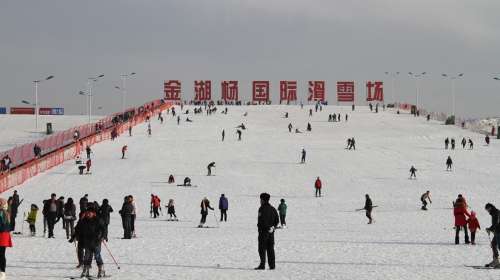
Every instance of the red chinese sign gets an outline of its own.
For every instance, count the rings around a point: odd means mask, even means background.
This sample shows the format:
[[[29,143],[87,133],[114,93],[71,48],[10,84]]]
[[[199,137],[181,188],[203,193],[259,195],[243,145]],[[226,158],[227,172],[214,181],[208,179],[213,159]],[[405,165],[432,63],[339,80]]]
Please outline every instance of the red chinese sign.
[[[164,87],[165,99],[167,100],[176,101],[181,100],[181,82],[178,80],[169,80],[164,82]]]
[[[383,82],[381,81],[377,81],[373,82],[369,81],[366,83],[367,93],[367,101],[384,101],[383,90]],[[372,93],[372,88],[373,90],[373,96]]]
[[[354,102],[355,87],[353,81],[338,81],[337,84],[337,98],[338,102]]]
[[[238,81],[223,81],[222,83],[221,81],[222,100],[225,101],[238,101]]]
[[[270,84],[269,81],[253,81],[252,88],[253,88],[252,93],[252,100],[255,102],[265,102],[269,101]]]
[[[195,96],[194,100],[197,101],[204,101],[211,100],[211,81],[209,80],[202,80],[198,81],[194,81],[194,88]]]
[[[325,101],[325,81],[309,81],[309,94],[308,101]]]
[[[297,100],[297,82],[295,81],[280,81],[280,104],[283,100],[288,102]]]

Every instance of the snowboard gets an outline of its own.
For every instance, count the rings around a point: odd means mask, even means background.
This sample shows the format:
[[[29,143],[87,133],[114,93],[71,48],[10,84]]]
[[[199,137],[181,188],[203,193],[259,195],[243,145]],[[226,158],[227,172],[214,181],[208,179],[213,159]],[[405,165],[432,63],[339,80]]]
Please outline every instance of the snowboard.
[[[176,186],[181,187],[192,188],[196,188],[199,186],[197,185],[189,185],[179,184]]]

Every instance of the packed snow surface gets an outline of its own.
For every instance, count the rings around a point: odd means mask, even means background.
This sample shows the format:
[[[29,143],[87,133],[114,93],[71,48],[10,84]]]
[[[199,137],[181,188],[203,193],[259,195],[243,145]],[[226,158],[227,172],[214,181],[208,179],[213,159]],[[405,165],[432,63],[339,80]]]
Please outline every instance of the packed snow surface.
[[[108,198],[115,211],[111,218],[109,247],[122,268],[118,270],[104,246],[102,252],[107,272],[114,279],[410,279],[499,279],[499,270],[475,270],[465,265],[483,265],[491,260],[491,250],[484,229],[477,234],[477,245],[464,245],[462,233],[460,246],[454,244],[452,202],[460,192],[465,196],[471,209],[476,210],[483,229],[490,225],[490,217],[484,210],[485,202],[500,203],[498,184],[500,145],[494,138],[489,146],[484,146],[483,135],[404,114],[398,115],[391,111],[372,113],[365,107],[357,107],[353,113],[350,107],[325,106],[322,111],[308,115],[309,107],[289,106],[228,107],[228,114],[200,115],[189,115],[192,123],[185,122],[186,115],[182,115],[180,125],[168,114],[163,125],[152,117],[152,136],[148,138],[146,123],[134,128],[132,138],[127,135],[93,146],[92,175],[79,176],[74,162],[68,162],[34,178],[16,188],[25,200],[19,209],[18,228],[23,214],[32,202],[41,205],[51,192],[78,200],[87,192],[91,201]],[[10,279],[59,279],[77,276],[75,246],[66,241],[61,222],[56,224],[55,239],[42,238],[43,220],[40,212],[37,222],[37,237],[29,237],[26,223],[23,236],[14,236],[14,247],[7,250],[7,274]],[[288,205],[287,228],[276,231],[276,270],[254,271],[259,262],[257,247],[257,213],[261,191],[271,193],[271,204],[277,207],[282,197]],[[136,225],[137,239],[122,240],[123,233],[119,213],[124,196],[129,194],[136,198],[139,210]],[[197,228],[200,217],[200,202],[205,195],[217,210],[219,196],[223,193],[229,198],[228,223],[217,223],[211,212],[207,219],[210,228]],[[159,195],[164,206],[170,197],[175,199],[179,222],[166,222],[166,208],[159,219],[150,219],[150,193]],[[354,210],[363,207],[367,192],[378,207],[372,212],[376,223],[368,225],[364,212]],[[427,212],[420,210],[420,195],[430,189],[432,201]],[[323,198],[314,197],[314,181],[318,175],[323,181]],[[453,151],[444,149],[445,137],[455,137],[458,147]],[[458,144],[463,137],[471,138],[475,143],[474,150],[464,149]],[[177,187],[185,176],[190,176],[196,188]],[[206,177],[206,165],[212,161],[216,162],[215,176]],[[235,127],[242,123],[248,128],[243,131],[242,141],[237,141]],[[346,150],[346,139],[355,136],[356,151]],[[455,164],[452,172],[445,171],[445,161],[450,154]],[[342,114],[342,122],[326,122],[332,112]],[[409,180],[409,169],[412,164],[418,169],[416,180]],[[299,164],[301,147],[307,151],[306,164]],[[290,122],[304,134],[289,133],[287,127]],[[120,159],[122,145],[128,145],[127,159]],[[169,173],[175,176],[176,184],[166,184]],[[226,140],[221,142],[221,129],[226,131]],[[308,122],[312,124],[312,132],[304,131]],[[95,262],[91,273],[97,275]],[[6,198],[12,191],[2,194]]]

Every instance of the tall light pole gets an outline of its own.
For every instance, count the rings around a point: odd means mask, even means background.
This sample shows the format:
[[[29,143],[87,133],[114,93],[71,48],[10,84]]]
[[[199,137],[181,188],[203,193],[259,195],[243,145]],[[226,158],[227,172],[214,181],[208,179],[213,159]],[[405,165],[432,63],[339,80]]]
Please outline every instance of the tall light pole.
[[[122,74],[121,76],[122,84],[121,88],[122,92],[122,113],[124,113],[126,108],[126,101],[125,103],[126,95],[126,80],[130,77],[135,75],[136,73],[134,72],[132,72],[128,74]],[[117,88],[116,86],[115,88]]]
[[[419,105],[419,79],[426,75],[426,72],[423,72],[419,74],[413,73],[414,72],[409,72],[410,77],[414,78],[415,79],[416,95],[416,103],[415,105],[418,111]]]
[[[392,100],[394,104],[396,102],[395,95],[395,85],[397,77],[400,73],[401,72],[385,72],[385,74],[391,76],[392,78],[391,88],[392,96]]]
[[[35,131],[38,131],[38,116],[39,112],[38,91],[38,84],[44,81],[50,80],[51,79],[55,77],[52,75],[51,75],[42,80],[37,80],[33,81],[35,89]]]
[[[89,115],[88,116],[88,122],[91,123],[92,111],[92,87],[93,83],[97,82],[99,79],[100,78],[104,77],[104,74],[102,74],[96,77],[92,77],[88,78],[87,86],[88,88],[88,110]]]
[[[456,104],[455,84],[455,80],[460,79],[465,74],[461,73],[460,73],[454,76],[453,75],[445,74],[446,73],[442,74],[442,77],[447,78],[448,78],[451,80],[451,84],[452,102],[452,115],[455,116]]]

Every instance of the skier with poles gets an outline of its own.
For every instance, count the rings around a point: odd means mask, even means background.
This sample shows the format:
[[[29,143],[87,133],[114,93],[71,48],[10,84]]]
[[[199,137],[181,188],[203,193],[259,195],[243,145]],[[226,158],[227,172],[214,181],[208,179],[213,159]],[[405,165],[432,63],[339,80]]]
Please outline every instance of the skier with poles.
[[[416,179],[416,173],[417,169],[413,166],[411,166],[410,171],[410,179],[412,179],[412,177]]]
[[[204,197],[200,204],[201,212],[200,211],[201,217],[200,223],[197,227],[202,228],[206,222],[206,218],[208,214],[208,209],[213,210],[215,209],[210,206],[210,201],[205,197]]]
[[[275,208],[269,204],[270,196],[268,193],[260,193],[260,203],[261,205],[258,211],[258,249],[260,260],[260,265],[254,269],[257,270],[264,270],[266,261],[266,253],[267,253],[269,269],[274,271],[275,267],[274,235],[275,228],[279,225],[279,219],[278,214]]]
[[[213,168],[217,167],[215,166],[215,162],[211,162],[207,167],[208,174],[207,175],[207,176],[211,176],[212,174],[212,168]]]
[[[463,149],[465,149],[467,141],[466,141],[465,137],[464,137],[461,142]]]
[[[446,161],[446,167],[447,165],[446,171],[452,171],[452,163],[453,163],[451,158],[449,155]]]
[[[424,194],[421,195],[421,199],[420,199],[422,203],[421,211],[422,210],[428,210],[426,206],[427,206],[427,201],[428,199],[430,204],[431,203],[432,205],[432,201],[430,195],[430,191],[427,190]]]
[[[493,257],[493,261],[485,265],[487,267],[500,268],[500,263],[498,259],[499,256],[498,249],[500,249],[500,212],[492,203],[487,203],[485,206],[485,210],[490,214],[491,218],[491,226],[485,229],[490,237],[490,233],[493,233],[493,237],[490,241]]]
[[[368,224],[372,224],[373,220],[371,215],[372,211],[373,208],[378,206],[373,206],[372,201],[368,194],[366,194],[365,197],[365,203],[364,207],[360,209],[356,209],[356,211],[366,210],[366,216],[369,220]]]

